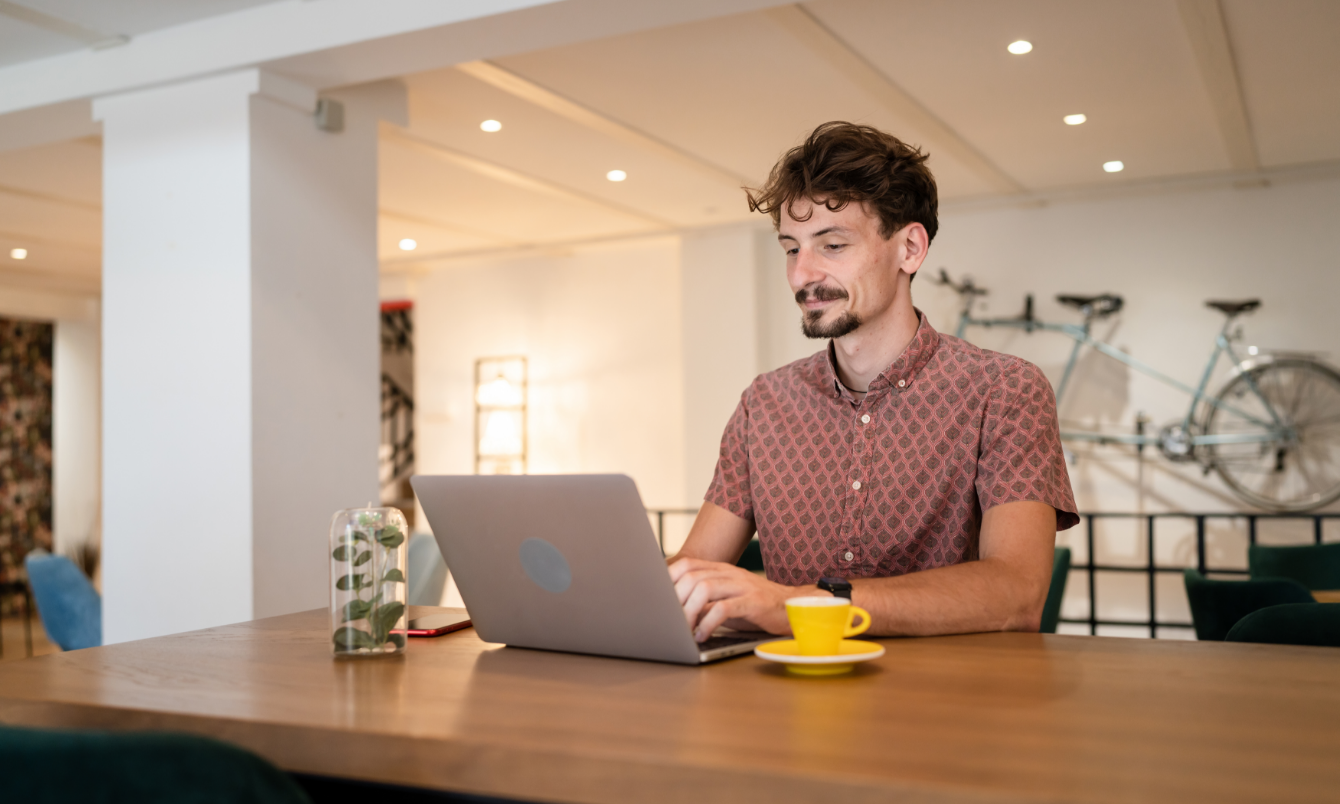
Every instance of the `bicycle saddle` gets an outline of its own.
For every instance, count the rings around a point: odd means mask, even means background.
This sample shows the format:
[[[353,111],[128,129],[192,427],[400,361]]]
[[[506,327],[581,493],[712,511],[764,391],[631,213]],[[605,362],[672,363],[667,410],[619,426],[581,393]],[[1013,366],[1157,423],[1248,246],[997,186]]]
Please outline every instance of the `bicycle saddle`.
[[[1234,301],[1217,301],[1211,300],[1206,302],[1206,306],[1220,311],[1227,315],[1231,316],[1257,309],[1261,304],[1260,299],[1250,299],[1252,300]]]
[[[1120,296],[1109,294],[1102,294],[1093,296],[1059,295],[1055,299],[1062,304],[1082,310],[1088,309],[1096,317],[1102,317],[1116,313],[1122,309],[1125,300]]]

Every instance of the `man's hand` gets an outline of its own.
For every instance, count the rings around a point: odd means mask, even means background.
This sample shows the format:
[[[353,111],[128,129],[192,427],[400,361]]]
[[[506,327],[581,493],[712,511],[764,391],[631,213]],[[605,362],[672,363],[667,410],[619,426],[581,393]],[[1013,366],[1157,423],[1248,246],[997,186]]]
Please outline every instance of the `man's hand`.
[[[771,582],[760,576],[731,564],[686,557],[674,561],[668,569],[687,620],[696,640],[701,642],[709,638],[716,628],[723,626],[745,630],[763,630],[769,633],[783,635],[791,633],[785,609],[785,599],[813,592]],[[813,593],[824,594],[815,589]]]

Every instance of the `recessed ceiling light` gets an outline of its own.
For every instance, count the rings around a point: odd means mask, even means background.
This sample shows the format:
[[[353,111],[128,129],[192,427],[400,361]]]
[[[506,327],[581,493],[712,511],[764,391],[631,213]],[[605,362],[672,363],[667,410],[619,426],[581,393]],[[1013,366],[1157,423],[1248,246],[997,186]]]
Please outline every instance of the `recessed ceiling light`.
[[[1008,52],[1015,55],[1021,55],[1029,53],[1034,48],[1030,42],[1023,40],[1018,40],[1007,45]]]
[[[412,251],[416,249],[418,244],[414,239],[406,238],[399,241],[399,249],[406,251]]]
[[[1071,114],[1064,116],[1063,120],[1066,125],[1075,126],[1085,123],[1087,119],[1085,114]]]
[[[615,182],[619,182],[624,181],[627,177],[627,173],[622,170],[615,169],[610,171],[606,174],[606,178],[610,181]]]
[[[23,248],[13,248],[10,253],[11,258],[15,260],[25,260],[28,254],[27,250]]]
[[[1104,163],[1102,167],[1105,172],[1112,173],[1121,172],[1124,168],[1123,162],[1118,160],[1112,160]]]
[[[491,118],[480,123],[481,130],[491,133],[496,132],[501,130],[502,124],[498,121]]]

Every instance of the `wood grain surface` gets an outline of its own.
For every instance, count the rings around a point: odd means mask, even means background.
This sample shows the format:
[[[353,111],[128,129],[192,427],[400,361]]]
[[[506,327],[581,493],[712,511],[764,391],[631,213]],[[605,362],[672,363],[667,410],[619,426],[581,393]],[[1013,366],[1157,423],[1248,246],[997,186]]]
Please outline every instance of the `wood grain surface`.
[[[1340,649],[1016,634],[882,640],[888,653],[844,678],[796,678],[752,656],[698,668],[515,649],[482,643],[471,630],[411,642],[405,657],[336,661],[329,654],[326,611],[320,610],[183,634],[12,662],[0,666],[0,722],[29,725],[169,729],[212,735],[247,747],[292,771],[534,800],[571,802],[1056,801],[1139,802],[1337,801],[1340,793]]]

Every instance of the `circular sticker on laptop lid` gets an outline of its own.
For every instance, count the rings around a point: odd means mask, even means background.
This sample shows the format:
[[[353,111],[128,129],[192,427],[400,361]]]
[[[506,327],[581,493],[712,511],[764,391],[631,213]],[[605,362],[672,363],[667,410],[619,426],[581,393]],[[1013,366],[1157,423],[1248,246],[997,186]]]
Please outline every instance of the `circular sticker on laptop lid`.
[[[532,537],[524,540],[520,545],[519,554],[521,565],[528,577],[544,590],[553,593],[560,593],[568,590],[572,580],[571,570],[563,554],[552,544],[542,538]]]

